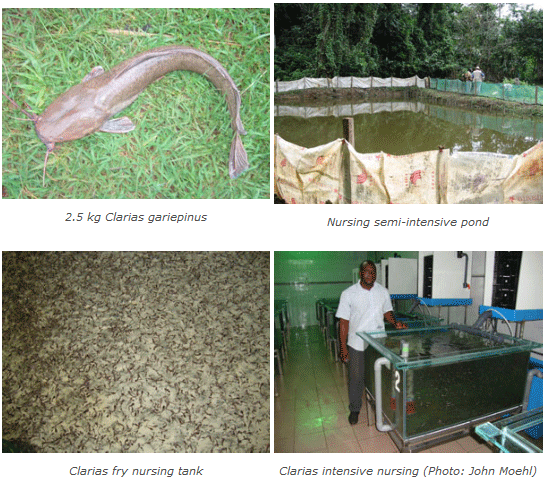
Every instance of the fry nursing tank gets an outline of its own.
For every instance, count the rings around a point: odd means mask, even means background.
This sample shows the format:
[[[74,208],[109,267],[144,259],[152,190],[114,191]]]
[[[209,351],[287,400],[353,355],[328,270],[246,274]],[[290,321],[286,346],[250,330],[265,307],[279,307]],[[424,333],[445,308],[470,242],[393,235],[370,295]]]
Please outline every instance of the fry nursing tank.
[[[377,429],[389,432],[400,451],[416,451],[467,434],[472,426],[520,409],[523,401],[530,352],[542,344],[505,335],[493,334],[471,327],[450,324],[446,326],[381,332],[357,333],[369,345],[365,350],[365,382],[368,395],[375,400]]]

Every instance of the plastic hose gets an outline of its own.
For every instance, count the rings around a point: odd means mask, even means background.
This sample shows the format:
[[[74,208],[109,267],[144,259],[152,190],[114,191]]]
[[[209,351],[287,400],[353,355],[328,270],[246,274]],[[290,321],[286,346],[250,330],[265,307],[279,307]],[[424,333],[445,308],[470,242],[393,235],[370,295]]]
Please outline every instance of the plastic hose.
[[[378,431],[385,432],[393,430],[393,426],[383,423],[382,404],[382,395],[381,378],[381,374],[382,366],[386,366],[390,370],[390,361],[384,357],[381,357],[376,360],[374,364],[375,380],[376,404],[376,426]]]

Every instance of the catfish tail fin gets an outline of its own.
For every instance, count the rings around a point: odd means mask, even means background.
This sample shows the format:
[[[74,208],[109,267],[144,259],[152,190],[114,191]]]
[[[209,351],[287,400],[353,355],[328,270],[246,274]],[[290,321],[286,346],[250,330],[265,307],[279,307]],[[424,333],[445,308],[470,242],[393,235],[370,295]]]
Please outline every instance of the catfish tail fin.
[[[235,133],[231,146],[229,161],[229,174],[232,179],[236,178],[249,167],[248,159],[247,154],[242,143],[240,135],[237,131]]]

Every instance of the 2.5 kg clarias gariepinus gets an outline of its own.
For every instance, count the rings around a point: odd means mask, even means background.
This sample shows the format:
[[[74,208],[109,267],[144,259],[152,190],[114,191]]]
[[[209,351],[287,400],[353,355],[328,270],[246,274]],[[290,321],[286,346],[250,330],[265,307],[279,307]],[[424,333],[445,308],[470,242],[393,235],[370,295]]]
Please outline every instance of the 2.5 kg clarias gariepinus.
[[[148,50],[117,65],[107,72],[101,67],[96,67],[78,84],[72,87],[60,96],[39,116],[30,116],[35,122],[37,135],[48,148],[44,164],[44,179],[48,155],[57,143],[75,140],[98,131],[117,133],[124,133],[132,130],[136,127],[128,117],[112,119],[113,116],[131,104],[146,87],[166,74],[176,70],[188,70],[205,75],[226,98],[231,117],[231,126],[234,132],[229,159],[229,176],[235,178],[248,168],[247,156],[240,137],[246,134],[240,116],[241,97],[234,82],[224,67],[216,59],[201,51],[187,46],[165,46]]]

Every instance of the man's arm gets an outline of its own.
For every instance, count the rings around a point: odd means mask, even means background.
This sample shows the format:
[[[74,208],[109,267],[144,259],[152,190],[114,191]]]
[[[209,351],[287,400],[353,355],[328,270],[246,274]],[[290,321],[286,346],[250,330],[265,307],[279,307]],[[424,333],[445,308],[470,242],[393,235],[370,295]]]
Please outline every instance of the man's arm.
[[[390,323],[392,325],[397,329],[400,329],[407,328],[406,324],[396,320],[393,311],[389,311],[384,314],[384,318],[386,322]]]
[[[349,358],[347,347],[347,340],[349,325],[349,321],[341,318],[340,321],[339,333],[340,343],[340,357],[342,362],[347,362]]]

